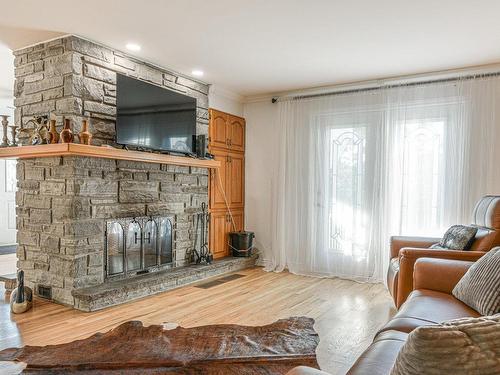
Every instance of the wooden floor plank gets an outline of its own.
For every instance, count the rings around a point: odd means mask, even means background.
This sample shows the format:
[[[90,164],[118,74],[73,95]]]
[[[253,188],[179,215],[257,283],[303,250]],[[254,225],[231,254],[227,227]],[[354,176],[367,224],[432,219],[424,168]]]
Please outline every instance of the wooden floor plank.
[[[3,287],[0,282],[0,349],[13,346],[58,344],[84,338],[97,332],[104,332],[128,320],[140,320],[145,324],[176,323],[186,327],[211,324],[229,323],[249,325],[262,325],[291,316],[309,316],[316,320],[315,328],[318,332],[321,340],[317,352],[320,366],[333,374],[343,374],[372,340],[374,334],[395,312],[392,300],[384,286],[379,284],[362,284],[339,279],[322,279],[299,276],[288,273],[268,273],[259,268],[236,272],[245,276],[207,289],[197,288],[192,285],[92,313],[86,313],[45,301],[37,298],[31,311],[21,315],[11,315]]]

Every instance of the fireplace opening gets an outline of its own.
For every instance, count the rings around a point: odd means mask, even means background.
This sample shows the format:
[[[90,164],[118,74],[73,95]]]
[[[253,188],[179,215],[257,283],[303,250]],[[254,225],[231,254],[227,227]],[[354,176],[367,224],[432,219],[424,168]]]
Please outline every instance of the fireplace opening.
[[[105,241],[105,274],[107,278],[118,276],[130,276],[142,273],[161,269],[171,267],[173,263],[172,244],[172,222],[170,217],[145,217],[141,218],[129,218],[109,220],[106,224]]]

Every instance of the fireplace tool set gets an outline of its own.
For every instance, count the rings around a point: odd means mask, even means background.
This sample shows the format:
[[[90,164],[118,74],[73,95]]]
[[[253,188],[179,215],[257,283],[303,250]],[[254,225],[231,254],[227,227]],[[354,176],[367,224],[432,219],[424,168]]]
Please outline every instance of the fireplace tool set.
[[[210,264],[213,260],[213,254],[209,251],[206,232],[209,223],[210,217],[207,208],[206,203],[203,202],[201,205],[201,212],[196,214],[196,230],[195,234],[193,254],[194,254],[194,260],[197,265],[203,263]],[[199,250],[197,250],[198,238],[199,240]]]

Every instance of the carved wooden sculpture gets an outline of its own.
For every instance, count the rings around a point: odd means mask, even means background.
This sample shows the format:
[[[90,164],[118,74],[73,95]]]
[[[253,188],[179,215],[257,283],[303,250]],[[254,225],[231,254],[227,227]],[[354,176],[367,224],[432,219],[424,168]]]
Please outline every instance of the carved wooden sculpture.
[[[24,271],[20,270],[17,275],[17,287],[12,293],[10,297],[10,304],[11,312],[16,314],[25,312],[29,310],[32,306],[32,301],[33,297],[31,288],[24,286]]]
[[[127,322],[106,333],[98,333],[88,338],[65,344],[41,347],[29,346],[7,349],[0,352],[0,361],[14,361],[26,364],[25,372],[69,373],[77,371],[87,374],[231,374],[239,375],[256,374],[283,374],[299,364],[318,368],[315,351],[320,339],[313,328],[314,319],[301,317],[280,320],[267,326],[253,327],[234,325],[216,325],[187,328],[178,327],[172,330],[165,330],[163,326],[156,325],[145,327],[138,321]]]

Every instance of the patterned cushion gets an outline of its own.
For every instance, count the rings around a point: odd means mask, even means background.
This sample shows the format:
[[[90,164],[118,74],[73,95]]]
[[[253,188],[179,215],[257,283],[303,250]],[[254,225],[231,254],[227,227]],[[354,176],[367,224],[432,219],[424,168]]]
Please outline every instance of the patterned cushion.
[[[443,249],[462,250],[467,250],[471,247],[478,229],[477,227],[460,225],[453,225],[447,230],[442,239],[439,243],[433,245],[429,248]]]
[[[500,248],[494,248],[488,252],[472,265],[455,287],[452,292],[455,297],[483,315],[488,315],[500,313]]]
[[[456,375],[475,374],[499,374],[500,366],[500,314],[488,317],[472,318],[466,318],[445,322],[439,325],[421,326],[410,333],[406,342],[401,349],[391,371],[391,375],[452,374]]]

